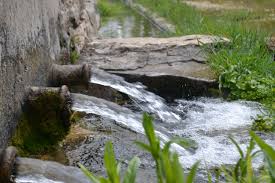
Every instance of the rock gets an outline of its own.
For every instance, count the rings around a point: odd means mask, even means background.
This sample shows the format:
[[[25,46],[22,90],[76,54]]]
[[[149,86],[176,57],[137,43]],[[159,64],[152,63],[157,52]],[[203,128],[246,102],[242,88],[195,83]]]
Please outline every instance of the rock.
[[[130,81],[141,81],[150,88],[157,91],[164,90],[168,91],[172,94],[178,91],[178,94],[182,93],[184,90],[193,88],[195,94],[207,93],[207,89],[211,87],[217,86],[216,77],[210,66],[206,64],[207,59],[206,54],[201,45],[210,45],[219,42],[229,42],[228,39],[214,36],[194,35],[187,36],[170,38],[138,38],[116,39],[111,39],[95,40],[87,45],[82,52],[80,62],[86,62],[91,64],[95,67],[106,70],[110,72],[124,76]],[[178,87],[181,90],[173,90]]]
[[[30,176],[38,176],[34,178],[36,181],[43,178],[48,180],[49,182],[53,181],[57,181],[69,183],[91,183],[81,170],[75,167],[65,166],[55,162],[45,161],[35,159],[25,158],[17,158],[16,161],[16,175],[17,179],[18,179]],[[47,181],[42,181],[45,182]]]
[[[60,50],[58,28],[58,20],[59,0],[50,0],[46,1],[42,0],[31,0],[27,1],[9,0],[0,0],[0,47],[2,48],[0,62],[0,147],[5,148],[20,115],[22,104],[25,98],[25,87],[32,85],[45,86],[47,83],[48,71],[52,62],[58,59]]]
[[[7,149],[0,151],[0,182],[3,183],[10,183],[11,181],[11,176],[13,172],[15,163],[15,159],[17,154],[17,151],[15,147],[8,147]]]
[[[134,132],[128,129],[123,126],[117,125],[114,121],[94,115],[87,115],[82,125],[93,134],[87,137],[80,143],[76,144],[72,146],[67,146],[65,150],[71,166],[74,166],[80,163],[84,165],[95,174],[99,176],[106,175],[104,164],[104,149],[106,141],[111,141],[114,145],[114,152],[115,152],[117,161],[121,163],[121,168],[123,173],[125,172],[129,162],[134,156],[138,156],[141,160],[141,164],[137,172],[137,176],[136,183],[151,182],[156,182],[156,178],[154,166],[154,162],[150,154],[142,150],[134,144],[135,141],[139,141],[146,142],[146,138],[142,134]],[[122,107],[118,106],[114,108],[119,111]],[[98,99],[101,101],[105,104],[102,100]]]
[[[65,44],[68,49],[75,49],[79,54],[88,39],[90,42],[97,35],[97,31],[99,28],[100,22],[99,15],[96,10],[96,0],[62,0],[62,3],[60,3],[60,7],[61,11],[60,10],[59,17],[61,30],[60,30],[63,36],[63,40],[65,41]]]
[[[99,16],[95,7],[96,0],[30,0],[22,2],[17,0],[0,0],[0,147],[6,147],[9,138],[18,121],[25,100],[26,86],[45,86],[48,84],[49,72],[53,63],[57,63],[62,55],[64,63],[69,62],[71,47],[72,45],[76,51],[80,51],[83,46],[84,41],[91,40],[96,36],[99,25]],[[70,43],[73,39],[73,44]]]

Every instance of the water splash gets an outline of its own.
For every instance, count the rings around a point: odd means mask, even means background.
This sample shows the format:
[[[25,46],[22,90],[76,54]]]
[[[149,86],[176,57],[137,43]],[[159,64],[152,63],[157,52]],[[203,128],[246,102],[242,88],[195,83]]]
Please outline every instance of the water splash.
[[[42,175],[38,175],[39,174],[35,175],[31,175],[21,176],[16,177],[15,182],[16,183],[63,183],[65,182],[51,180],[47,178]]]
[[[179,115],[172,111],[172,109],[166,105],[164,99],[159,96],[158,96],[153,93],[146,91],[146,87],[143,85],[139,83],[129,83],[125,81],[122,77],[116,75],[110,74],[102,70],[97,69],[93,69],[92,74],[90,81],[92,83],[110,87],[130,96],[137,104],[137,105],[141,107],[142,110],[151,113],[156,114],[162,121],[169,120],[169,122],[177,122],[181,119]]]
[[[248,130],[252,122],[252,118],[261,112],[259,109],[261,107],[258,103],[241,101],[231,102],[224,101],[221,99],[201,98],[193,101],[181,100],[177,100],[175,104],[172,105],[171,109],[178,113],[186,113],[186,118],[175,124],[167,123],[164,121],[155,125],[157,134],[161,139],[163,143],[175,136],[185,137],[194,140],[197,144],[198,148],[193,152],[188,151],[177,145],[172,145],[173,149],[179,153],[181,162],[183,166],[189,168],[197,161],[202,159],[208,167],[220,166],[226,164],[233,164],[238,160],[239,156],[238,152],[235,147],[230,141],[228,137],[229,135],[233,135],[240,144],[244,151],[249,140]],[[118,122],[139,133],[143,133],[140,113],[135,113],[128,109],[104,100],[78,94],[73,94],[74,100],[75,102],[73,108],[75,110],[94,114],[109,118]],[[274,139],[269,139],[269,143],[275,145]]]
[[[191,167],[194,162],[202,160],[202,165],[207,165],[208,167],[212,167],[224,165],[231,165],[238,161],[239,154],[236,148],[228,138],[231,134],[240,144],[241,148],[245,151],[250,138],[249,137],[248,131],[254,118],[260,113],[260,104],[253,102],[238,101],[230,102],[224,101],[221,99],[202,98],[192,101],[182,100],[178,100],[175,108],[177,111],[186,113],[187,118],[182,122],[186,124],[184,129],[177,129],[171,130],[171,133],[178,136],[189,137],[198,143],[198,148],[195,153],[186,154],[180,157],[183,166],[187,167]],[[255,166],[260,166],[260,162],[259,160]]]
[[[141,122],[142,120],[141,115],[134,113],[130,110],[126,108],[120,106],[114,103],[109,102],[102,99],[97,98],[90,96],[79,94],[72,94],[72,95],[74,102],[73,106],[73,110],[90,114],[93,114],[105,117],[113,120],[120,124],[130,128],[131,129],[137,132],[142,133],[143,133],[143,130]]]

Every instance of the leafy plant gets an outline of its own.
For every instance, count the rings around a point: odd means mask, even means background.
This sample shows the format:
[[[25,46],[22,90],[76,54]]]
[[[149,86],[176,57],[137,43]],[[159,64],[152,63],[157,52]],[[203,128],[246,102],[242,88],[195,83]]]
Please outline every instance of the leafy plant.
[[[256,119],[254,121],[251,129],[255,131],[274,132],[275,130],[275,122],[271,117],[260,115],[258,115]]]
[[[86,169],[83,165],[79,164],[79,166],[81,169],[90,180],[94,183],[119,183],[121,182],[120,171],[120,164],[116,161],[112,143],[111,142],[107,142],[105,146],[104,161],[104,163],[108,177],[107,178],[101,177],[96,176]],[[130,162],[127,170],[125,174],[123,179],[123,183],[131,183],[135,182],[136,175],[137,169],[139,166],[140,162],[139,158],[135,157],[130,161]]]
[[[252,182],[253,179],[255,179],[253,171],[252,162],[252,158],[256,156],[259,151],[252,153],[255,146],[255,142],[251,139],[248,147],[246,153],[244,153],[236,141],[231,137],[230,138],[230,139],[234,145],[235,145],[239,152],[241,157],[233,168],[234,169],[228,169],[225,167],[222,168],[223,171],[226,177],[227,182]]]
[[[250,132],[250,134],[252,137],[256,142],[259,147],[260,147],[263,152],[265,157],[265,161],[266,163],[265,165],[268,171],[269,175],[269,178],[272,180],[269,182],[275,182],[275,151],[271,146],[267,144],[258,136],[253,132]]]
[[[71,64],[75,64],[80,57],[80,56],[76,50],[73,50],[70,55],[70,58]]]
[[[122,1],[118,0],[98,0],[97,5],[97,7],[102,18],[104,18],[119,15],[123,13],[124,11],[128,11],[126,10],[125,9],[125,5],[120,2]]]
[[[207,13],[191,7],[184,3],[174,0],[157,0],[153,1],[149,0],[136,0],[140,3],[159,15],[165,18],[176,26],[176,35],[201,34],[206,34],[222,36],[229,38],[231,42],[227,44],[220,44],[215,50],[213,47],[209,54],[208,61],[213,69],[219,77],[220,87],[230,91],[230,99],[243,99],[257,101],[263,103],[271,113],[275,113],[274,101],[275,89],[274,91],[275,81],[275,62],[273,61],[272,54],[267,48],[266,43],[266,39],[271,33],[266,30],[257,28],[252,26],[250,21],[258,17],[263,17],[268,16],[263,12],[254,12],[252,13],[246,10],[228,10],[212,13]],[[274,115],[269,116],[274,119]]]
[[[258,136],[254,132],[250,132],[251,139],[249,145],[246,150],[246,152],[244,152],[238,143],[230,136],[230,139],[237,149],[240,155],[240,158],[233,167],[222,166],[221,168],[216,170],[216,182],[221,179],[225,179],[227,183],[250,183],[275,182],[275,151],[271,146],[267,144]],[[199,166],[199,162],[195,163],[191,168],[189,173],[185,175],[182,167],[179,161],[179,158],[177,153],[170,150],[172,144],[175,143],[183,147],[190,147],[191,145],[189,140],[176,138],[161,145],[162,144],[159,138],[155,135],[153,124],[153,118],[147,114],[144,114],[143,121],[143,125],[148,142],[148,144],[141,142],[136,142],[136,144],[146,151],[149,151],[155,161],[157,178],[159,183],[191,183],[195,181],[195,177]],[[123,183],[134,183],[136,177],[137,169],[140,163],[139,158],[135,157],[131,160],[123,179],[121,177],[120,164],[116,161],[113,147],[111,142],[107,142],[105,147],[104,162],[107,173],[107,178],[95,176],[83,166],[79,165],[82,170],[93,183],[119,183],[123,181]],[[260,172],[254,172],[252,161],[261,151],[264,155],[264,159],[265,165]],[[211,174],[208,170],[207,178],[209,183],[213,183]],[[262,150],[255,151],[255,147],[256,143]]]
[[[156,164],[156,172],[159,183],[191,183],[194,181],[195,177],[199,164],[199,162],[195,163],[192,167],[189,173],[186,177],[179,161],[178,153],[174,152],[170,152],[170,148],[173,143],[175,143],[183,147],[190,147],[191,145],[189,140],[182,139],[176,138],[164,144],[162,148],[160,140],[156,135],[154,131],[153,122],[153,118],[147,114],[144,114],[143,121],[143,125],[149,144],[147,144],[140,142],[136,142],[136,144],[146,151],[150,152]],[[107,172],[108,178],[101,177],[97,177],[87,170],[84,166],[80,164],[80,167],[93,183],[121,183],[120,170],[120,165],[116,162],[112,144],[108,142],[105,147],[104,160],[104,164]],[[129,166],[125,175],[123,179],[123,183],[131,183],[135,182],[136,173],[140,160],[136,157],[130,161]]]
[[[236,164],[236,165],[231,168],[222,167],[222,172],[224,173],[226,180],[226,182],[241,183],[252,183],[270,182],[274,182],[275,180],[275,152],[273,148],[269,145],[265,143],[262,139],[253,132],[250,132],[251,138],[249,145],[247,149],[245,154],[243,151],[236,141],[231,137],[230,138],[231,140],[235,145],[239,152],[241,157],[240,158]],[[265,161],[265,167],[258,174],[254,172],[253,168],[252,161],[256,156],[259,152],[263,152],[264,153]],[[261,149],[261,151],[255,151],[254,152],[255,144],[257,144]]]
[[[155,161],[156,167],[156,172],[158,179],[158,183],[189,183],[193,182],[200,162],[195,163],[192,167],[188,175],[185,178],[184,172],[181,165],[179,161],[178,154],[175,152],[170,152],[170,148],[173,143],[175,143],[185,148],[190,146],[189,141],[184,139],[176,138],[169,141],[165,143],[163,147],[161,147],[161,143],[159,138],[155,135],[153,124],[153,118],[147,114],[144,114],[143,121],[143,125],[147,139],[148,139],[149,145],[141,142],[136,142],[140,147],[146,151],[150,152],[152,156]]]

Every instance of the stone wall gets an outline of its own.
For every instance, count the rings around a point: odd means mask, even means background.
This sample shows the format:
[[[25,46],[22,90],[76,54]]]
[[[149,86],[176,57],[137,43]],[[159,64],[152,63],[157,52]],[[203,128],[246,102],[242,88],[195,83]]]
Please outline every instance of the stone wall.
[[[84,30],[79,34],[87,40],[96,35],[98,24],[98,16],[94,8],[95,0],[30,0],[26,1],[14,0],[0,0],[0,148],[5,147],[19,118],[24,103],[25,93],[26,89],[30,86],[46,86],[48,83],[48,72],[52,63],[58,63],[62,46],[68,49],[65,45],[68,45],[71,39],[73,30],[77,30],[80,26]],[[70,17],[75,17],[75,25]],[[85,9],[86,15],[81,10]],[[69,19],[67,16],[70,14]]]

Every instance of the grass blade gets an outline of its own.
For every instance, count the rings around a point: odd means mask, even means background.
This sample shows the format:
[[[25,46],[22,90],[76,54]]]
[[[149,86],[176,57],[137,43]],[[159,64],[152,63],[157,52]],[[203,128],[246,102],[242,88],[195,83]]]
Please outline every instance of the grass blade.
[[[112,143],[109,141],[108,141],[105,146],[104,158],[104,162],[107,173],[107,174],[109,178],[112,183],[120,183],[119,173],[118,175],[117,170],[117,163],[116,161]]]
[[[86,168],[81,164],[78,164],[78,165],[82,171],[86,176],[92,183],[100,183],[100,181]]]
[[[134,157],[130,162],[127,170],[124,177],[123,183],[133,183],[135,182],[137,170],[140,164],[140,159],[138,157]]]
[[[187,183],[193,183],[195,178],[196,173],[198,169],[198,167],[200,163],[201,162],[198,162],[194,164],[191,169],[187,177],[186,182]]]
[[[250,134],[252,137],[256,142],[265,154],[266,154],[270,157],[272,161],[275,161],[275,151],[271,146],[267,144],[258,136],[253,132],[251,130]]]
[[[234,137],[229,137],[229,138],[236,147],[238,150],[241,157],[242,158],[244,158],[244,154],[242,150],[238,144],[233,138]]]

